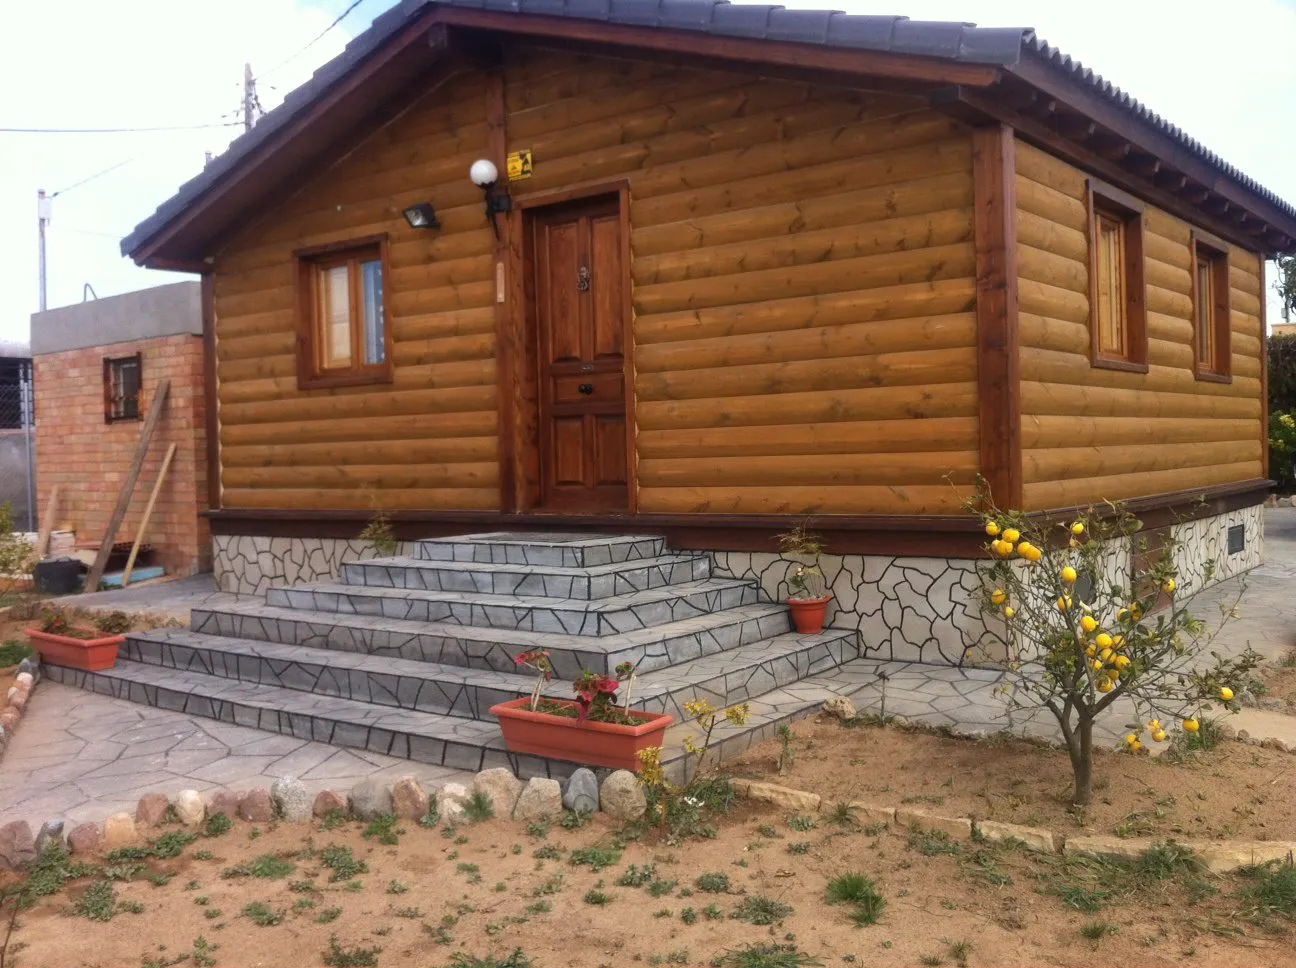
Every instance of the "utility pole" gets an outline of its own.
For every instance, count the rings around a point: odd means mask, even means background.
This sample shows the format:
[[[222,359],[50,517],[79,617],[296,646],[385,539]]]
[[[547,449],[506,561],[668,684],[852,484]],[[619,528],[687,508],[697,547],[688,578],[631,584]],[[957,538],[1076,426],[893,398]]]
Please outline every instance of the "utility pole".
[[[47,272],[46,249],[46,228],[51,218],[52,204],[52,199],[46,196],[45,190],[38,190],[38,226],[39,248],[38,252],[39,270],[39,310],[43,312],[47,309]]]
[[[256,114],[260,107],[256,92],[256,83],[250,63],[245,63],[244,79],[243,111],[245,132],[250,131],[256,122]]]

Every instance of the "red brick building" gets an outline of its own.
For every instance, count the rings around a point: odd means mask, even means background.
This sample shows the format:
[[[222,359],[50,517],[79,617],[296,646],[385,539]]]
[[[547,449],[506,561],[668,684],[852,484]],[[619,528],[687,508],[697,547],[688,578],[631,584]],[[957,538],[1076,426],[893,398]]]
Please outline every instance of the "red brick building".
[[[147,412],[163,379],[171,380],[168,397],[117,542],[133,540],[169,444],[176,443],[176,452],[147,527],[145,541],[156,550],[152,560],[172,576],[188,575],[211,568],[211,540],[204,512],[208,504],[200,283],[183,282],[38,313],[32,316],[32,349],[35,369],[37,506],[43,513],[53,486],[60,486],[52,527],[74,529],[79,544],[97,544],[101,539],[132,461]]]

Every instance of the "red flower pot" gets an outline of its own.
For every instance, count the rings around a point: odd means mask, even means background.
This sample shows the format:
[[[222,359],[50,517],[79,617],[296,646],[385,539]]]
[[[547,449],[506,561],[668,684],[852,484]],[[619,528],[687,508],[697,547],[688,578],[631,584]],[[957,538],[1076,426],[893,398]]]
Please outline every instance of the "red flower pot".
[[[87,639],[44,632],[36,629],[29,629],[25,631],[33,646],[39,651],[42,661],[55,665],[86,671],[100,671],[110,669],[115,665],[119,647],[126,637],[122,634]]]
[[[816,634],[822,631],[824,624],[827,605],[832,600],[831,596],[809,599],[789,599],[785,600],[790,608],[792,618],[797,632],[801,634]]]
[[[637,754],[640,750],[663,745],[665,729],[674,722],[674,716],[631,710],[628,715],[643,722],[635,726],[587,721],[580,723],[575,719],[530,710],[530,697],[525,697],[492,706],[489,712],[498,717],[508,751],[575,762],[588,766],[599,766],[637,771],[640,766]]]

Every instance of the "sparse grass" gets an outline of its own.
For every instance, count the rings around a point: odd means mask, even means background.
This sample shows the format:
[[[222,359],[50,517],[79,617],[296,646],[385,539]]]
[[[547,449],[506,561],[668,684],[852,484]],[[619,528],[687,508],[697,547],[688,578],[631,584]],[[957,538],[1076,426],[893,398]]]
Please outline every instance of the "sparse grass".
[[[670,895],[675,889],[677,885],[677,881],[673,880],[669,881],[658,879],[653,881],[648,885],[647,890],[648,894],[654,898],[658,898]]]
[[[379,843],[391,846],[399,843],[399,836],[404,832],[399,826],[399,819],[393,814],[383,814],[374,818],[364,830],[362,836],[366,839],[377,839]]]
[[[309,894],[318,892],[319,888],[310,880],[297,880],[289,882],[287,886],[289,891],[297,893],[305,893]]]
[[[812,817],[808,815],[793,815],[788,819],[787,824],[792,830],[800,832],[806,832],[817,827],[817,821]]]
[[[491,820],[495,813],[493,803],[489,796],[481,792],[474,792],[469,799],[464,808],[466,818],[471,822],[483,822]]]
[[[1086,939],[1097,942],[1107,936],[1118,932],[1119,927],[1111,922],[1096,920],[1084,924],[1080,930],[1081,935]]]
[[[788,843],[785,850],[790,854],[799,855],[804,855],[810,853],[813,845],[808,841],[801,841]]]
[[[757,833],[762,837],[770,839],[781,839],[782,836],[773,825],[765,824],[757,828]]]
[[[318,913],[315,918],[315,922],[321,924],[331,923],[341,916],[343,909],[339,907],[332,907],[323,910]]]
[[[280,879],[292,875],[296,869],[296,865],[290,861],[269,854],[259,856],[245,864],[225,869],[221,877],[227,879],[249,876],[266,879]]]
[[[549,859],[556,860],[561,858],[561,850],[556,845],[550,844],[545,844],[533,851],[533,857],[540,860],[544,860]]]
[[[203,828],[203,835],[210,838],[226,835],[233,828],[233,822],[225,813],[219,812],[208,817]]]
[[[598,906],[604,906],[608,904],[612,901],[612,896],[603,891],[595,889],[590,889],[583,897],[583,901],[587,904]]]
[[[649,883],[656,877],[656,864],[649,863],[641,867],[631,864],[616,881],[617,886],[630,887],[639,887]]]
[[[1296,920],[1296,866],[1287,863],[1281,864],[1275,861],[1259,867],[1248,869],[1243,873],[1247,880],[1240,894],[1248,903],[1250,916],[1255,920],[1274,915]]]
[[[756,925],[771,925],[779,923],[794,913],[792,906],[761,895],[749,895],[744,898],[731,915],[732,918]]]
[[[394,910],[393,915],[396,917],[414,920],[423,918],[423,912],[418,907],[403,907]]]
[[[259,927],[268,927],[280,924],[283,919],[283,915],[275,911],[265,902],[258,901],[247,904],[241,913]]]
[[[708,920],[716,921],[723,920],[724,916],[723,912],[717,904],[712,904],[704,908],[702,914]]]
[[[907,845],[909,849],[916,850],[926,856],[934,856],[942,854],[958,855],[962,852],[961,845],[953,841],[949,834],[942,831],[932,830],[915,830],[910,833]]]
[[[90,885],[73,907],[73,913],[91,920],[105,922],[110,921],[117,911],[117,901],[115,889],[109,881],[101,880]]]
[[[546,839],[551,829],[550,824],[544,821],[533,821],[527,825],[527,834],[534,839]]]
[[[320,825],[323,831],[330,831],[341,828],[348,822],[348,817],[345,811],[335,808],[326,811]]]
[[[179,856],[188,845],[197,839],[197,835],[183,831],[169,831],[152,842],[149,847],[152,856],[157,859],[171,859]]]
[[[695,909],[691,907],[687,907],[680,911],[680,920],[686,925],[694,925],[698,919],[698,915]]]
[[[569,830],[580,829],[587,825],[591,817],[590,811],[573,811],[569,810],[564,812],[560,822],[562,827]]]
[[[367,948],[358,947],[349,949],[341,947],[336,936],[332,935],[329,942],[329,949],[322,953],[322,959],[327,968],[375,968],[378,964],[377,955],[383,950],[379,947]]]
[[[390,895],[399,895],[409,892],[409,886],[392,878],[385,892]]]
[[[874,881],[861,873],[847,873],[838,876],[829,882],[827,888],[827,900],[829,904],[855,903],[874,893]]]
[[[330,882],[345,881],[350,880],[359,874],[368,872],[368,866],[364,861],[358,860],[354,857],[352,850],[349,846],[332,845],[320,851],[320,862],[332,872],[329,878]]]
[[[488,955],[484,957],[473,956],[463,952],[457,952],[452,955],[450,962],[451,968],[531,968],[531,963],[520,947],[516,948],[506,956],[494,955]]]
[[[190,958],[193,965],[197,968],[213,968],[216,962],[213,956],[215,951],[219,949],[219,945],[212,944],[200,935],[194,939]]]
[[[965,939],[957,941],[950,941],[947,939],[942,939],[948,948],[949,954],[955,961],[959,968],[966,968],[968,961],[968,957],[973,947],[972,942]]]
[[[528,913],[534,915],[552,912],[552,903],[542,899],[528,905],[526,909]]]
[[[214,855],[210,850],[203,849],[195,851],[192,855],[194,860],[203,861],[209,861],[213,859]]]
[[[589,866],[595,873],[620,862],[621,850],[614,848],[594,847],[572,849],[569,856],[569,863],[574,866]]]
[[[731,884],[728,875],[720,872],[707,872],[699,876],[695,882],[697,890],[707,893],[729,893]]]
[[[711,964],[720,968],[816,968],[823,963],[800,951],[795,944],[761,943],[730,951],[712,960]]]
[[[32,656],[33,650],[29,644],[16,640],[9,640],[0,645],[0,669],[18,665],[23,659]]]

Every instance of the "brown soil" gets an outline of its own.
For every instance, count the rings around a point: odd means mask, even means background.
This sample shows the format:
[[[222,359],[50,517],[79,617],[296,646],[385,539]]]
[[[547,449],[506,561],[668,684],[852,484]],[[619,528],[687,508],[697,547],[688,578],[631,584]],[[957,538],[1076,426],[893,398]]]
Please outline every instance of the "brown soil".
[[[1278,665],[1265,669],[1263,673],[1263,680],[1265,684],[1265,696],[1284,700],[1290,713],[1296,714],[1296,649],[1293,649]]]
[[[925,855],[901,834],[837,827],[821,819],[815,830],[795,831],[778,812],[742,807],[722,820],[718,838],[672,846],[629,843],[616,863],[600,872],[568,863],[571,848],[612,843],[614,831],[598,818],[579,831],[555,827],[543,841],[529,836],[521,824],[497,820],[448,834],[408,824],[397,847],[363,839],[361,824],[330,831],[314,827],[273,826],[255,838],[244,823],[222,838],[200,839],[174,860],[148,862],[150,871],[172,875],[163,887],[138,878],[115,885],[119,900],[143,904],[141,914],[119,912],[107,923],[92,922],[70,912],[90,881],[80,880],[23,915],[13,940],[21,944],[18,965],[100,966],[161,965],[193,950],[197,938],[216,946],[215,966],[321,965],[332,935],[345,949],[379,947],[378,966],[449,965],[455,956],[503,956],[520,947],[536,968],[673,964],[697,966],[751,944],[794,944],[825,965],[915,966],[935,958],[957,965],[952,946],[968,941],[970,966],[1107,965],[1296,966],[1288,924],[1280,920],[1262,928],[1239,916],[1238,883],[1230,878],[1211,879],[1220,893],[1190,902],[1175,882],[1161,882],[1089,915],[1071,909],[1045,888],[1064,872],[1060,859],[968,844],[957,854]],[[874,877],[888,904],[880,924],[859,929],[847,920],[847,908],[825,906],[827,880],[849,870]],[[348,845],[368,866],[355,893],[330,879],[316,852],[331,845]],[[291,858],[298,868],[284,879],[222,878],[223,870],[267,853]],[[755,926],[731,917],[744,898],[759,895],[793,906],[794,912],[774,926]],[[660,896],[615,882],[633,865],[655,864],[657,877],[675,886]],[[728,874],[730,893],[681,895],[704,871]],[[262,928],[240,912],[254,900],[267,903],[283,923]],[[1084,940],[1081,929],[1099,920],[1116,930],[1099,941]],[[603,890],[611,902],[598,908],[584,900],[589,890]],[[558,847],[559,859],[535,859],[537,847]],[[721,917],[710,921],[703,912],[714,903]],[[308,894],[290,888],[303,881],[315,885]],[[686,907],[698,915],[693,925],[680,917]],[[795,842],[810,845],[805,853],[788,852]],[[336,909],[335,920],[320,924],[319,917]],[[409,890],[390,894],[393,880]],[[210,849],[211,860],[193,857]]]
[[[1062,750],[1004,738],[979,743],[933,733],[872,726],[843,727],[837,720],[823,715],[793,725],[794,762],[784,777],[778,775],[779,742],[773,739],[754,748],[729,766],[734,775],[754,777],[820,793],[828,804],[855,800],[887,806],[905,806],[949,816],[962,816],[1046,827],[1064,833],[1209,839],[1296,840],[1296,813],[1291,810],[1290,791],[1296,780],[1296,756],[1224,741],[1212,751],[1189,754],[1181,761],[1103,750],[1095,755],[1095,790],[1093,804],[1081,813],[1071,809],[1072,783],[1070,761]]]

